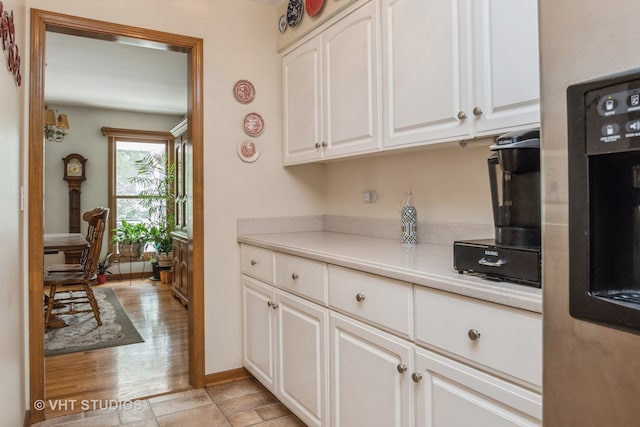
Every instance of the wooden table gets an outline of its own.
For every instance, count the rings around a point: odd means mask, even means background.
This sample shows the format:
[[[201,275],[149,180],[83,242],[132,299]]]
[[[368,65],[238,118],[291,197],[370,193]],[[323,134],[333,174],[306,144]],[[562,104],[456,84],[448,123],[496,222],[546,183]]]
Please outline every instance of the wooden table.
[[[89,244],[83,234],[79,233],[44,233],[44,254],[53,254],[61,252],[78,254],[88,247]]]

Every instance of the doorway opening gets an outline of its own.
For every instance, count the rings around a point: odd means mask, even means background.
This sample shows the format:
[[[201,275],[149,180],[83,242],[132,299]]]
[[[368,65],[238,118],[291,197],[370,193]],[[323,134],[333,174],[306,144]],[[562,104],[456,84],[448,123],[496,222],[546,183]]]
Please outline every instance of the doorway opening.
[[[29,339],[30,417],[31,424],[45,419],[45,413],[39,405],[40,400],[46,402],[45,387],[44,338],[44,317],[42,299],[44,270],[43,259],[44,210],[43,206],[44,190],[44,103],[46,31],[144,46],[152,46],[156,48],[187,53],[188,60],[187,87],[187,99],[188,139],[193,156],[192,184],[193,188],[190,200],[192,216],[189,220],[188,237],[191,248],[190,256],[192,272],[189,292],[191,296],[188,311],[188,338],[189,384],[195,388],[204,388],[204,335],[203,200],[203,45],[202,39],[60,14],[36,9],[31,9],[31,42],[30,97],[29,105],[28,186],[28,231]]]

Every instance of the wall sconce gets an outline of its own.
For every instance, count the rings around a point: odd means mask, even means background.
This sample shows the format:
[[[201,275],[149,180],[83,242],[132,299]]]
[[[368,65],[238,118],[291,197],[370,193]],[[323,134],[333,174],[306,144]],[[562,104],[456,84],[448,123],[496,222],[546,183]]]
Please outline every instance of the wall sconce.
[[[63,130],[69,129],[69,123],[68,118],[66,114],[60,114],[56,116],[56,112],[45,107],[45,121],[44,134],[47,141],[54,141],[59,143],[63,141],[64,137],[68,134]]]

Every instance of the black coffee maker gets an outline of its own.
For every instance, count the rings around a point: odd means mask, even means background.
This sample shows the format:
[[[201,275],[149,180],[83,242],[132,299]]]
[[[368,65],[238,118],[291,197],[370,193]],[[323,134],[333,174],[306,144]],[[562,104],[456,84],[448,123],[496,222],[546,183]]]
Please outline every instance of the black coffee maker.
[[[496,139],[496,143],[489,148],[495,153],[488,158],[489,175],[495,228],[495,243],[501,245],[539,247],[541,234],[540,201],[540,149],[539,128],[525,131],[508,133]]]
[[[489,179],[493,210],[495,233],[495,239],[460,241],[454,242],[454,268],[460,273],[478,274],[494,280],[503,280],[536,287],[541,287],[540,249],[541,235],[540,161],[540,141],[539,128],[522,131],[512,132],[499,136],[490,148],[493,153],[488,159]]]

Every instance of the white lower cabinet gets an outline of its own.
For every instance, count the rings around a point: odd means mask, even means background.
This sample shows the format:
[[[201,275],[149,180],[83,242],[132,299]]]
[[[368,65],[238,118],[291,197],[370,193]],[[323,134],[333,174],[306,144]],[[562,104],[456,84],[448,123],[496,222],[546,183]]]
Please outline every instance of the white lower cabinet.
[[[255,376],[258,380],[307,425],[320,427],[328,425],[327,349],[328,309],[281,291],[247,276],[242,276],[243,288],[243,360],[245,368]]]
[[[328,310],[294,296],[278,291],[276,301],[277,325],[277,366],[276,397],[309,426],[326,426],[328,418],[327,361],[327,338]]]
[[[416,347],[415,368],[412,378],[416,385],[415,394],[416,399],[415,420],[415,427],[474,427],[541,426],[541,396],[535,393],[432,352]]]
[[[243,343],[243,366],[248,370],[270,391],[275,394],[275,372],[276,364],[275,345],[276,321],[271,305],[275,298],[275,289],[271,286],[265,284],[247,276],[243,275],[242,280]]]
[[[336,427],[364,427],[373,426],[398,427],[411,425],[412,401],[411,395],[412,386],[410,368],[413,364],[413,345],[409,342],[347,317],[332,312],[330,316],[331,342],[331,426]]]
[[[412,293],[410,284],[329,265],[326,275],[326,265],[317,261],[275,254],[275,286],[242,274],[244,367],[309,427],[469,427],[540,426],[542,417],[541,376],[541,318],[537,314],[414,285]],[[327,283],[329,309],[323,304]],[[262,254],[263,263],[268,263],[269,254]],[[295,296],[284,289],[295,291]]]

